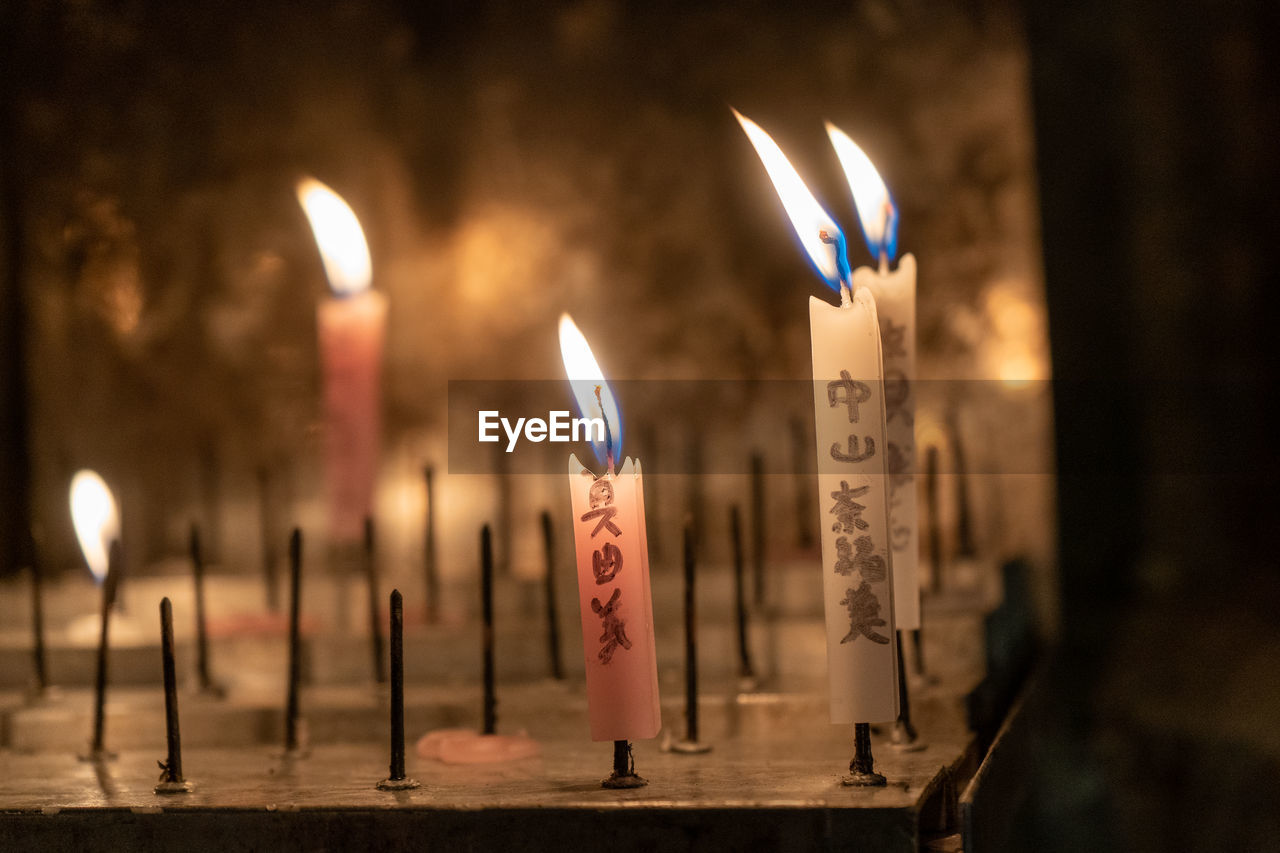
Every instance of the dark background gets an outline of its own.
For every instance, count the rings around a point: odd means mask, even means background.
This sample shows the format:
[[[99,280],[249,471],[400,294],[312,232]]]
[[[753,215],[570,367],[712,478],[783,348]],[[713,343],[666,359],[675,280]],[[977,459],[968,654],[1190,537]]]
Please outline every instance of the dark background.
[[[764,122],[794,127],[829,103],[806,85],[832,86],[858,109],[887,111],[893,94],[853,94],[848,78],[875,77],[876,57],[911,55],[914,30],[962,55],[992,33],[1023,38],[1029,63],[1055,405],[1061,621],[1054,664],[1055,711],[1039,722],[1036,770],[1019,827],[1021,849],[1266,849],[1280,836],[1275,780],[1280,777],[1279,581],[1274,563],[1276,455],[1262,410],[1273,395],[1275,336],[1267,310],[1277,245],[1275,59],[1263,3],[860,4],[836,9],[773,10],[766,4],[583,4],[575,7],[585,59],[553,70],[537,34],[551,29],[553,12],[518,12],[519,5],[485,1],[450,10],[394,2],[338,6],[317,26],[273,3],[250,11],[219,3],[197,14],[171,4],[12,2],[3,5],[0,243],[0,567],[17,565],[32,515],[30,375],[25,365],[30,304],[20,295],[41,253],[21,250],[50,228],[31,187],[75,200],[84,187],[131,185],[133,218],[157,223],[172,214],[152,208],[171,191],[225,185],[227,174],[285,175],[272,190],[288,204],[286,176],[307,161],[351,172],[281,91],[321,89],[369,110],[352,127],[390,126],[416,158],[404,166],[434,176],[430,193],[407,190],[420,232],[383,239],[409,241],[458,224],[473,137],[448,130],[486,128],[483,110],[433,79],[506,72],[537,93],[574,81],[583,112],[569,117],[589,139],[615,140],[601,127],[620,120],[645,85],[671,93],[657,123],[723,111],[733,74],[753,75]],[[655,261],[645,242],[601,246],[623,268],[639,257],[669,277],[741,280],[762,314],[736,325],[744,341],[734,355],[749,376],[767,373],[768,335],[790,325],[778,284],[796,272],[780,260],[762,268],[715,252],[710,273],[688,257],[709,242],[701,235]],[[671,214],[676,227],[722,214],[735,235],[759,237],[778,223],[710,205]],[[653,351],[700,338],[698,325],[668,324],[652,337]],[[210,243],[172,254],[196,270],[229,261]],[[842,63],[840,43],[866,31],[887,48]],[[174,233],[227,230],[216,202],[181,213],[211,222]],[[618,223],[597,232],[583,215],[564,239],[612,241]],[[523,139],[555,149],[564,127],[536,123]],[[304,258],[306,236],[290,232],[277,241],[286,259]],[[342,87],[352,67],[395,68],[363,79],[354,95]],[[903,219],[939,200],[907,187]],[[806,161],[819,162],[817,134],[809,151],[794,136],[780,141]],[[596,26],[612,34],[608,59],[592,58]],[[723,121],[702,135],[712,153],[734,128]],[[749,33],[757,64],[745,69],[732,59]],[[277,108],[288,101],[290,136],[275,143]],[[199,424],[207,401],[183,397],[183,417]],[[941,329],[930,344],[935,353],[964,354]],[[116,222],[90,200],[78,209],[82,220]],[[166,352],[173,365],[197,360],[178,340]],[[497,190],[543,196],[556,188],[536,184]],[[758,257],[791,258],[781,236]],[[644,310],[621,286],[616,311]],[[489,67],[476,66],[475,45],[520,45],[481,53]],[[307,47],[329,51],[323,63],[301,61]],[[278,286],[306,294],[306,282],[286,276]],[[923,228],[903,246],[935,245]],[[651,224],[652,209],[616,213]],[[725,174],[754,166],[746,153]],[[704,296],[699,312],[723,307]],[[250,400],[243,418],[257,429]],[[818,52],[797,64],[791,53]]]
[[[1280,758],[1274,731],[1280,708],[1277,621],[1280,590],[1273,547],[1275,454],[1264,410],[1274,397],[1276,347],[1268,310],[1276,251],[1275,52],[1266,45],[1263,3],[1166,3],[1029,4],[1027,10],[1055,390],[1056,443],[1061,462],[1086,460],[1114,476],[1059,476],[1059,516],[1064,644],[1056,673],[1060,714],[1043,722],[1040,778],[1026,830],[1028,845],[1040,849],[1273,849],[1280,829],[1276,795]],[[1197,473],[1170,474],[1188,457],[1205,466]],[[1118,379],[1110,386],[1086,381],[1102,376]]]

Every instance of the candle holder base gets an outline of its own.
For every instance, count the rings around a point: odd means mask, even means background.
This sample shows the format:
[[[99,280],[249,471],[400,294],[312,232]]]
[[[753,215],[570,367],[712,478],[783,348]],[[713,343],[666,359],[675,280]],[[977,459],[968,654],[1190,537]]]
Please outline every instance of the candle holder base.
[[[914,728],[908,721],[898,720],[895,724],[890,737],[890,746],[898,752],[914,752],[924,750],[927,744],[920,739]]]
[[[415,789],[420,787],[420,782],[412,778],[404,777],[406,778],[394,779],[389,778],[381,781],[376,784],[376,789],[387,791],[401,791]]]
[[[85,751],[77,754],[78,761],[96,763],[107,761],[113,761],[118,757],[117,753],[101,748],[90,748]]]
[[[853,772],[841,778],[841,785],[848,787],[879,787],[886,786],[887,782],[884,776],[873,771],[867,771],[863,772]]]
[[[607,789],[629,789],[643,787],[647,785],[648,781],[634,773],[620,774],[615,772],[601,782],[601,787]]]
[[[159,783],[154,787],[154,793],[159,794],[174,794],[189,793],[193,791],[193,786],[190,782],[183,780],[175,781],[167,780]]]
[[[711,744],[683,739],[669,745],[669,751],[679,754],[704,754],[709,752],[713,749]]]
[[[309,758],[311,753],[310,747],[305,745],[295,747],[287,748],[273,752],[273,757],[288,761],[300,760]]]

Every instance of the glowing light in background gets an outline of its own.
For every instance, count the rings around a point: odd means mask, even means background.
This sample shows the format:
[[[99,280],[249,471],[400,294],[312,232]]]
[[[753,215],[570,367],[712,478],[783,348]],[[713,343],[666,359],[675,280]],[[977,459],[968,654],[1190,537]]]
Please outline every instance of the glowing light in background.
[[[352,296],[367,290],[371,283],[371,261],[365,237],[355,214],[343,199],[329,187],[313,178],[306,178],[298,183],[296,190],[297,197],[306,214],[318,245],[329,284],[336,296]]]
[[[73,476],[70,489],[70,505],[73,523],[79,543],[87,564],[96,581],[101,583],[107,574],[110,543],[120,537],[120,524],[118,508],[112,492],[102,478],[94,471],[82,469]]]
[[[839,291],[841,282],[849,276],[843,233],[834,220],[816,200],[785,155],[768,134],[754,122],[734,110],[734,114],[757,152],[776,190],[798,238],[818,273],[831,289]]]
[[[886,262],[896,257],[898,213],[883,180],[869,158],[853,140],[838,128],[827,121],[826,129],[851,189],[864,238],[873,256]]]
[[[1050,377],[1049,361],[1044,344],[1046,337],[1044,317],[1023,285],[1015,280],[1003,280],[990,285],[984,295],[984,313],[987,319],[988,330],[978,348],[986,375],[995,376],[1010,390],[1026,389]]]
[[[585,338],[569,315],[564,312],[559,320],[559,338],[563,361],[580,416],[588,418],[604,418],[608,426],[612,440],[612,461],[604,441],[591,441],[597,460],[606,465],[621,460],[621,451],[623,430],[619,407],[613,394]],[[600,395],[599,402],[596,396],[598,387]]]

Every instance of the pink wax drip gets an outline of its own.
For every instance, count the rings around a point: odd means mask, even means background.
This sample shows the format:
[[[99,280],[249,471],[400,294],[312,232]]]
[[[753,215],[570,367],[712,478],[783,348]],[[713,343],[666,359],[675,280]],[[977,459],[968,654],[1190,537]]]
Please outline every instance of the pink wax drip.
[[[417,742],[416,751],[421,758],[441,761],[446,764],[480,764],[505,762],[536,757],[541,754],[540,744],[523,733],[515,735],[483,734],[470,729],[450,728],[430,731]]]

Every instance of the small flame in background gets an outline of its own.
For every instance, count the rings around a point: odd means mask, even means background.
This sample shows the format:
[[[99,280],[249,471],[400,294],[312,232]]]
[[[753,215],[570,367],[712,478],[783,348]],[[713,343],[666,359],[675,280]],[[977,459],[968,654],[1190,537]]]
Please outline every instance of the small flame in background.
[[[733,109],[735,116],[754,147],[772,181],[796,234],[818,273],[833,290],[839,291],[842,279],[848,276],[848,263],[845,258],[843,233],[834,220],[816,200],[785,155],[768,134],[753,121]],[[823,231],[830,240],[823,240]]]
[[[585,338],[569,315],[564,312],[559,320],[559,337],[563,361],[579,413],[582,417],[591,418],[603,417],[607,423],[612,441],[613,458],[615,462],[621,461],[622,423],[617,402]],[[592,440],[592,447],[599,462],[607,466],[609,460],[605,442]],[[596,388],[600,387],[600,403],[596,398]]]
[[[851,189],[864,238],[873,256],[888,261],[896,258],[898,214],[885,184],[869,158],[857,144],[843,132],[827,121],[826,129]]]
[[[103,479],[94,471],[82,469],[73,476],[70,491],[70,505],[74,528],[83,554],[90,570],[100,584],[107,575],[110,543],[120,537],[120,522],[118,508],[113,494]]]
[[[304,178],[296,187],[297,197],[307,216],[320,251],[327,278],[332,291],[339,296],[353,296],[365,291],[371,286],[371,260],[363,231],[353,211],[341,197],[326,185],[313,178]]]

